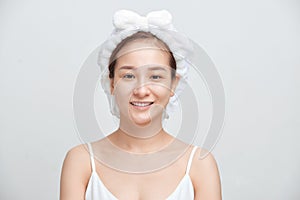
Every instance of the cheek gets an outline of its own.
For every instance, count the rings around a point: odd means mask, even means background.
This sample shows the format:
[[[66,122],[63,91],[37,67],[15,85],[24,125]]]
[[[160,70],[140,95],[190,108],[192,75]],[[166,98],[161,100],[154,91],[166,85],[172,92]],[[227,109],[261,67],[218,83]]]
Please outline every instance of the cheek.
[[[126,104],[127,104],[132,94],[133,89],[133,85],[131,84],[125,83],[120,80],[120,81],[114,83],[114,89],[113,94],[114,94],[117,101],[119,105],[120,105],[126,102]]]
[[[151,84],[151,87],[153,91],[161,96],[169,95],[171,92],[172,91],[171,82],[167,81],[166,81],[164,82],[163,82]]]
[[[160,86],[156,85],[158,86],[153,86],[152,88],[153,94],[155,94],[161,103],[165,104],[168,103],[169,99],[171,95],[171,89],[168,87],[164,86]]]

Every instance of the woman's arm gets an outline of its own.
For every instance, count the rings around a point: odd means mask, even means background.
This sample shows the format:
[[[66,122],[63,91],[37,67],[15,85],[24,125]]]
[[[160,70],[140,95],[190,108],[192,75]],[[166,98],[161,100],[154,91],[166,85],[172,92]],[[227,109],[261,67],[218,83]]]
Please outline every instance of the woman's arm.
[[[90,165],[90,158],[88,153],[84,146],[80,145],[70,150],[67,154],[64,161],[62,169],[60,184],[60,200],[85,200],[85,192],[91,172]]]
[[[193,161],[192,167],[190,173],[194,187],[195,191],[195,200],[220,200],[222,199],[221,188],[220,178],[218,168],[215,160],[212,154],[210,152],[205,158],[201,159],[200,158],[200,150],[198,150],[195,155]]]

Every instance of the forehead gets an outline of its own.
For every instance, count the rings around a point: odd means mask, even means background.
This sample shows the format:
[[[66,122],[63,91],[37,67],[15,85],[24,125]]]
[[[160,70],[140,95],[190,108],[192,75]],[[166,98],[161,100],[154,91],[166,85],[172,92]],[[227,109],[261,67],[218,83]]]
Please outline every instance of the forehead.
[[[167,49],[162,46],[159,46],[148,41],[135,41],[130,43],[123,46],[120,50],[116,56],[117,61],[116,63],[116,67],[119,67],[123,65],[135,66],[136,67],[140,66],[156,64],[161,65],[169,65],[170,55]]]

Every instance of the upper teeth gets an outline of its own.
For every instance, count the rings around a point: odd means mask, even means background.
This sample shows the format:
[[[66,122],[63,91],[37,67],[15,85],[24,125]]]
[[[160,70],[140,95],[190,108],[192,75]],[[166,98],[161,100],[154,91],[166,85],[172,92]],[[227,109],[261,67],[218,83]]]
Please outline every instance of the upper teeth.
[[[132,102],[133,105],[137,106],[141,106],[141,107],[150,105],[152,103],[150,102]]]

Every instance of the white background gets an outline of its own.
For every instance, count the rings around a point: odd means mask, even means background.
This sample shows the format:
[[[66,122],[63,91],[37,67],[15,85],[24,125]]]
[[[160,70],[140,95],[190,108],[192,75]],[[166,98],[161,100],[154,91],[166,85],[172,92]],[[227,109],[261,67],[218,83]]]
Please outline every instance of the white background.
[[[227,117],[222,137],[213,152],[219,165],[222,183],[223,195],[224,200],[300,200],[300,147],[299,143],[300,119],[299,95],[300,83],[299,75],[300,59],[300,2],[295,0],[261,0],[241,1],[237,0],[183,1],[142,1],[130,0],[108,1],[50,0],[46,1],[36,0],[0,0],[0,164],[0,200],[30,200],[50,200],[59,198],[59,183],[61,166],[66,152],[72,147],[80,143],[73,124],[72,99],[75,80],[81,65],[89,54],[107,38],[112,28],[111,19],[114,12],[122,8],[131,9],[143,14],[153,10],[166,9],[172,13],[176,27],[202,46],[214,61],[223,79],[226,95]]]

